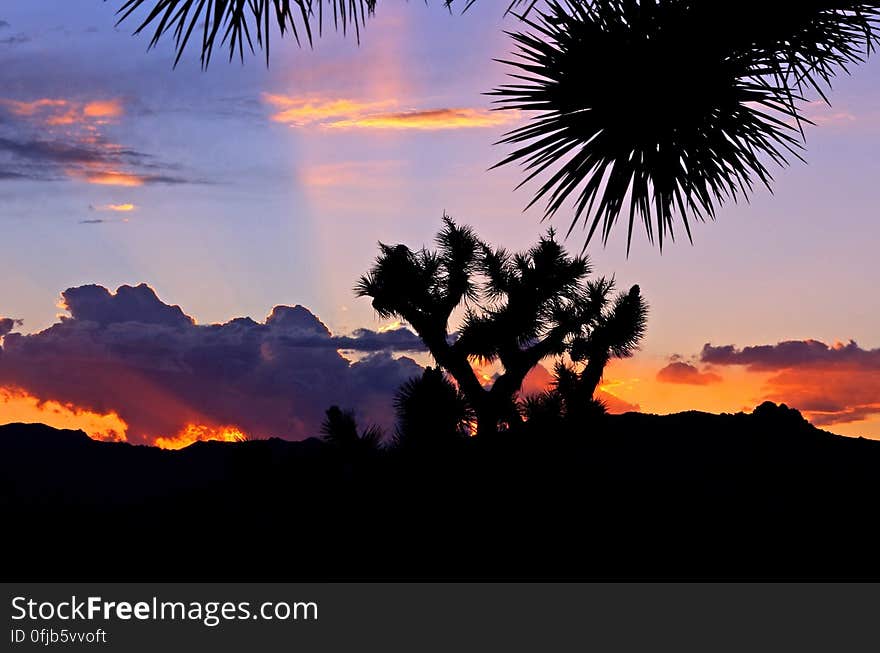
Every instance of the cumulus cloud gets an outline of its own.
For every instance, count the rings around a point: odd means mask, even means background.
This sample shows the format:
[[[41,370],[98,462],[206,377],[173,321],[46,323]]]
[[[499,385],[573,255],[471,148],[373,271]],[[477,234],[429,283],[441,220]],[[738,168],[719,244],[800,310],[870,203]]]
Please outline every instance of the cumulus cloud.
[[[732,345],[719,346],[705,345],[701,354],[701,361],[715,365],[740,365],[752,372],[772,373],[766,383],[766,399],[787,403],[805,412],[810,420],[819,425],[828,425],[860,421],[880,414],[880,349],[863,349],[855,342],[827,344],[817,340],[807,339],[780,342],[774,345],[751,346],[738,349]]]
[[[864,350],[853,340],[845,344],[838,342],[830,346],[818,340],[808,339],[804,340],[785,341],[772,345],[751,346],[739,349],[732,345],[728,345],[715,347],[707,343],[701,353],[701,361],[708,363],[722,365],[743,365],[752,370],[775,370],[792,367],[828,366],[835,365],[853,366],[868,369],[880,369],[880,349]]]
[[[190,424],[210,426],[234,425],[251,436],[276,436],[298,439],[318,434],[325,408],[333,404],[355,409],[363,423],[377,423],[388,428],[393,423],[392,396],[399,385],[422,370],[411,358],[393,356],[392,352],[416,347],[413,334],[395,330],[382,333],[361,330],[347,336],[336,336],[304,306],[277,306],[262,323],[245,317],[222,324],[199,325],[178,306],[163,303],[149,286],[121,286],[115,293],[96,285],[72,288],[62,293],[62,306],[69,314],[47,329],[31,335],[8,334],[0,351],[0,386],[18,388],[44,400],[51,400],[99,414],[117,414],[128,426],[128,441],[146,443],[173,436]],[[354,363],[339,353],[339,349],[359,349],[368,355]]]
[[[666,383],[693,385],[708,385],[721,382],[722,378],[718,374],[711,372],[705,372],[700,370],[696,367],[687,363],[679,361],[674,361],[658,371],[656,378],[659,382]]]
[[[99,285],[87,285],[69,289],[63,293],[61,306],[70,313],[70,317],[63,317],[62,321],[76,320],[97,323],[100,327],[118,323],[134,322],[179,327],[193,324],[193,319],[185,315],[180,307],[176,305],[172,306],[162,303],[151,288],[144,283],[136,287],[122,286],[114,293]]]

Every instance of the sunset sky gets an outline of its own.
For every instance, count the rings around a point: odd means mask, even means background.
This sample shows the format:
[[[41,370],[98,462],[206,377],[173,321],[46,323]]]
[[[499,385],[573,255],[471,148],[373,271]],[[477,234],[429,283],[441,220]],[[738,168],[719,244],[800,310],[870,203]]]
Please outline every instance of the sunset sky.
[[[147,53],[148,36],[132,37],[133,22],[114,29],[116,1],[67,0],[54,2],[6,2],[0,8],[0,249],[4,265],[0,289],[0,336],[16,332],[0,354],[0,421],[43,419],[107,435],[124,422],[132,442],[172,436],[196,424],[305,438],[319,417],[321,397],[289,403],[272,363],[283,360],[292,370],[285,386],[344,388],[334,400],[349,401],[368,417],[380,414],[393,385],[429,359],[405,345],[406,335],[377,320],[368,301],[353,297],[352,286],[377,254],[376,241],[429,244],[444,212],[475,227],[483,239],[514,249],[527,247],[543,230],[540,207],[523,213],[533,186],[513,191],[522,174],[516,167],[488,171],[508,151],[492,143],[524,117],[492,110],[486,93],[506,78],[501,59],[512,49],[504,30],[518,27],[497,2],[478,2],[463,16],[432,3],[384,0],[358,42],[329,30],[311,49],[275,39],[269,69],[259,56],[229,64],[219,51],[206,73],[192,49],[174,71],[171,40]],[[880,438],[880,319],[877,200],[880,162],[880,62],[875,58],[837,80],[831,106],[810,105],[806,160],[775,172],[774,195],[758,188],[751,203],[723,207],[716,223],[696,225],[692,246],[683,235],[660,253],[639,233],[627,258],[624,229],[588,250],[597,273],[616,276],[622,287],[638,282],[651,306],[648,334],[637,357],[611,365],[603,387],[611,395],[646,412],[749,410],[765,399],[789,402],[822,427],[838,433]],[[188,383],[202,383],[198,393],[177,376],[143,378],[143,358],[100,360],[88,374],[71,375],[72,366],[84,360],[83,323],[101,324],[100,337],[89,331],[89,362],[112,337],[171,361],[187,360]],[[226,350],[247,341],[262,358],[247,374],[252,386],[205,389],[219,373],[189,356],[206,339]],[[134,319],[138,310],[157,328],[182,328],[180,337],[119,326]],[[144,416],[134,403],[153,400],[169,419]],[[212,330],[200,327],[247,316],[254,320]],[[79,289],[60,302],[61,292],[92,283],[110,290]],[[584,240],[577,228],[567,242],[577,252]],[[123,291],[126,301],[113,299],[118,286],[152,287]],[[568,228],[564,210],[553,223]],[[226,397],[221,408],[206,395]],[[310,346],[322,357],[303,356]]]

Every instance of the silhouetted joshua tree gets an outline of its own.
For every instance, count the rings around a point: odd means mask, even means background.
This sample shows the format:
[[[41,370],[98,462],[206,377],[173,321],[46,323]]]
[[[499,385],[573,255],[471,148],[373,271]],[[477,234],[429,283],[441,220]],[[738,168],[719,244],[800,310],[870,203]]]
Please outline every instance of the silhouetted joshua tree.
[[[384,318],[396,317],[407,321],[422,339],[437,363],[452,376],[477,418],[477,433],[488,434],[521,420],[515,400],[526,374],[544,359],[569,354],[574,361],[584,365],[583,382],[593,391],[610,356],[623,355],[635,348],[644,332],[647,307],[636,285],[627,293],[612,299],[613,282],[603,278],[589,282],[590,265],[586,256],[569,256],[552,229],[530,250],[514,254],[500,248],[493,248],[481,241],[470,227],[460,226],[444,215],[444,226],[436,238],[437,250],[412,250],[404,245],[379,244],[380,254],[371,270],[361,278],[355,289],[359,296],[371,296],[374,309]],[[503,370],[489,387],[484,387],[470,363],[474,360],[490,363],[499,362]],[[448,332],[452,312],[463,306],[464,316],[457,334]]]
[[[326,416],[321,427],[321,434],[324,441],[344,451],[351,453],[359,453],[376,450],[380,447],[383,435],[381,429],[375,426],[368,427],[363,433],[359,434],[354,412],[344,411],[337,406],[332,406],[326,410]]]

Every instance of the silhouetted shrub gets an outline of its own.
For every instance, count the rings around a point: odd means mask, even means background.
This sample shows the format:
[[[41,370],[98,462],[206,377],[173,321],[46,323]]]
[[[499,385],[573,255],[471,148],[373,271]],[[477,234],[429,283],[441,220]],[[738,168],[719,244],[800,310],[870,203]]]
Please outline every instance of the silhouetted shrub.
[[[402,385],[395,396],[395,406],[398,418],[398,425],[394,440],[396,446],[402,449],[435,448],[469,436],[474,420],[474,415],[464,396],[445,376],[439,368],[427,367],[421,377],[413,378]]]

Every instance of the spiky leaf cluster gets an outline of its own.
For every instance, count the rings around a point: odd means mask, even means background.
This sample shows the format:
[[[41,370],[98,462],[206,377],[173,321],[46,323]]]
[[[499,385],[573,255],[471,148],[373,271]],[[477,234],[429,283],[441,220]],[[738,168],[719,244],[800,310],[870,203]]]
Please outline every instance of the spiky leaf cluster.
[[[527,171],[526,181],[542,179],[532,202],[544,201],[546,216],[554,216],[564,205],[573,208],[571,228],[582,223],[588,244],[597,232],[605,242],[622,213],[628,225],[628,248],[636,220],[641,221],[651,242],[673,236],[676,217],[690,237],[690,219],[714,218],[717,208],[728,200],[747,199],[756,185],[771,186],[770,165],[785,166],[801,147],[802,97],[807,90],[822,93],[836,73],[860,59],[874,46],[880,3],[825,0],[762,2],[755,0],[554,0],[524,19],[530,30],[511,34],[518,47],[517,58],[508,61],[515,81],[496,90],[501,108],[537,112],[530,122],[506,135],[502,143],[513,145],[515,150],[498,165],[519,162]]]

